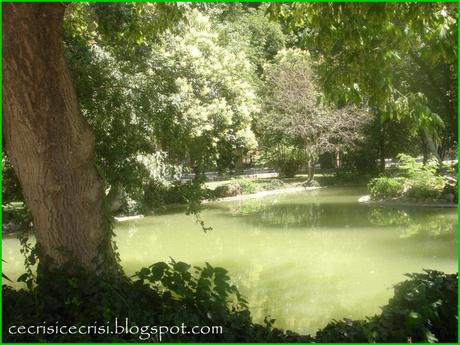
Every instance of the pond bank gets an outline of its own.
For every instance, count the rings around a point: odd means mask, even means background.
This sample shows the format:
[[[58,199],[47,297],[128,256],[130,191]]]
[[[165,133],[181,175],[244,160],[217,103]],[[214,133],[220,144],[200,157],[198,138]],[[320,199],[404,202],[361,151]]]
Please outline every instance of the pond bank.
[[[291,193],[295,193],[315,190],[327,187],[306,187],[299,186],[295,187],[282,188],[271,190],[248,194],[243,194],[239,195],[220,198],[213,200],[206,200],[202,203],[216,202],[235,201],[254,199],[262,198],[268,196],[278,194]]]
[[[213,202],[226,202],[237,201],[258,199],[270,196],[279,194],[298,193],[307,191],[311,191],[319,189],[323,189],[327,187],[304,187],[299,186],[295,187],[291,187],[272,190],[266,191],[262,191],[255,193],[247,194],[243,194],[215,199],[208,199],[203,201],[202,204],[207,204]],[[141,214],[140,215],[128,216],[124,216],[114,217],[116,222],[123,222],[127,221],[141,219],[145,216]],[[172,204],[168,207],[181,206],[181,204]]]
[[[368,204],[385,206],[408,207],[426,207],[449,208],[457,208],[459,204],[453,203],[449,203],[432,201],[416,202],[407,201],[399,199],[383,200],[371,200],[370,195],[366,195],[359,198],[357,202],[364,204]]]

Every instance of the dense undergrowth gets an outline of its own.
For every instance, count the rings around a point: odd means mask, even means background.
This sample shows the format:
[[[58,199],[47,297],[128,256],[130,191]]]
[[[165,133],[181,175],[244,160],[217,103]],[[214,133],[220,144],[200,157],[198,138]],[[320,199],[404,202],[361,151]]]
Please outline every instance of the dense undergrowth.
[[[427,270],[423,273],[407,274],[410,279],[395,285],[395,293],[387,305],[383,306],[381,314],[357,321],[349,320],[333,321],[317,333],[316,338],[318,342],[451,342],[458,342],[458,274],[445,274],[439,271]]]
[[[233,178],[229,180],[212,187],[205,184],[199,185],[192,182],[168,184],[151,183],[144,188],[135,200],[128,197],[123,200],[123,204],[118,213],[124,215],[130,215],[149,212],[154,209],[176,204],[189,204],[192,202],[198,203],[204,200],[214,200],[220,198],[254,193],[283,188],[291,185],[280,179],[250,178]]]
[[[416,162],[415,158],[401,154],[398,161],[398,167],[387,171],[386,174],[371,180],[368,186],[371,197],[375,200],[400,199],[411,201],[424,201],[447,202],[453,203],[457,201],[457,183],[455,178],[449,178],[449,175],[457,176],[457,172],[456,168],[451,171],[444,167],[440,167],[436,160],[431,160],[424,164]]]
[[[457,342],[457,275],[433,271],[409,275],[409,280],[396,285],[394,297],[382,309],[381,314],[357,321],[347,320],[333,321],[314,336],[304,335],[278,329],[274,325],[275,321],[267,319],[263,325],[253,321],[246,301],[231,282],[226,270],[208,264],[204,267],[192,267],[186,263],[173,261],[169,264],[162,262],[143,268],[132,277],[120,276],[108,278],[92,275],[72,267],[63,267],[67,272],[70,268],[74,273],[70,276],[61,271],[41,271],[30,289],[15,290],[9,286],[3,285],[3,342],[74,342],[79,341],[106,342],[159,341],[153,334],[140,338],[140,334],[58,335],[54,334],[40,335],[12,335],[7,331],[14,325],[96,325],[112,325],[115,319],[122,320],[129,319],[129,326],[159,325],[222,326],[223,333],[211,335],[164,335],[162,342],[364,342],[448,342]]]
[[[123,342],[142,341],[139,334],[113,335],[109,334],[89,335],[57,335],[53,334],[44,336],[28,335],[8,335],[9,327],[13,325],[55,325],[56,323],[70,325],[112,325],[115,319],[122,320],[129,319],[129,326],[146,326],[151,325],[174,326],[184,324],[190,326],[222,326],[223,334],[209,335],[164,336],[163,341],[176,342],[193,342],[224,341],[237,342],[260,341],[312,341],[310,337],[282,331],[273,327],[273,321],[267,319],[264,325],[257,324],[252,321],[246,300],[241,296],[236,287],[232,285],[225,269],[208,265],[202,268],[191,266],[182,262],[173,261],[169,264],[159,262],[147,268],[143,268],[132,277],[123,276],[104,278],[70,267],[64,267],[67,272],[69,268],[75,273],[70,277],[61,270],[57,271],[39,273],[33,288],[17,290],[3,285],[3,341],[12,342],[42,341],[53,342],[90,341]],[[148,341],[159,341],[153,335]]]

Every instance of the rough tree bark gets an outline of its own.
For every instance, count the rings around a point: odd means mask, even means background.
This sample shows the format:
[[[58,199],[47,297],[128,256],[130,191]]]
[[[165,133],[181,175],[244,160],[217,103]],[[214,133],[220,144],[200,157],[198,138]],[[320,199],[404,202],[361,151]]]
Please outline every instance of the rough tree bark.
[[[51,258],[58,266],[71,257],[86,268],[96,270],[95,258],[103,256],[112,261],[113,255],[104,208],[104,195],[103,182],[96,168],[94,153],[94,138],[88,124],[80,114],[72,81],[64,58],[62,34],[63,17],[67,5],[62,3],[3,3],[3,135],[8,155],[21,184],[26,203],[32,214],[37,242],[39,246],[41,259]]]

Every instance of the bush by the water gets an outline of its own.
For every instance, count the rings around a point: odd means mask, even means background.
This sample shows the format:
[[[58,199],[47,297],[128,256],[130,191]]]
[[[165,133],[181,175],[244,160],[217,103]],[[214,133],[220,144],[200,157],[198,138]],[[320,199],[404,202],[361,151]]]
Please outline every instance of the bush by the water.
[[[403,198],[417,200],[442,200],[452,202],[456,197],[456,186],[452,188],[447,184],[445,178],[440,174],[436,160],[430,160],[424,164],[416,162],[416,159],[407,155],[400,154],[398,157],[398,167],[395,171],[391,171],[389,176],[381,176],[373,179],[369,182],[368,187],[371,196],[374,200],[378,200],[396,198]],[[455,190],[455,195],[451,195],[453,190]]]
[[[131,195],[125,195],[122,201],[122,205],[118,213],[124,215],[133,215],[147,212],[153,209],[173,204],[187,204],[191,201],[201,201],[207,199],[211,199],[236,196],[244,194],[250,194],[262,191],[278,189],[284,187],[284,182],[279,179],[262,179],[240,178],[219,186],[213,189],[191,182],[162,183],[154,180],[145,185],[140,191]]]
[[[163,341],[168,342],[247,342],[251,341],[288,342],[310,342],[312,338],[291,332],[285,332],[273,327],[273,320],[267,320],[264,325],[253,323],[246,301],[232,284],[226,270],[206,264],[203,268],[191,266],[185,263],[173,261],[169,263],[160,262],[139,270],[132,279],[123,275],[107,277],[102,277],[90,274],[81,269],[70,266],[59,270],[38,273],[37,284],[31,289],[15,290],[5,285],[3,287],[3,316],[3,329],[8,330],[10,326],[51,325],[113,325],[114,320],[129,320],[129,326],[147,326],[151,325],[176,326],[183,324],[190,326],[222,326],[223,334],[193,334],[164,336]],[[136,342],[140,341],[157,342],[157,338],[139,338],[140,334],[127,334],[119,335],[105,334],[77,335],[49,334],[45,335],[19,334],[9,334],[6,330],[3,334],[3,342],[62,342],[77,341]],[[70,269],[74,273],[70,276],[66,274]]]
[[[401,177],[389,177],[383,176],[371,180],[368,186],[370,193],[371,197],[374,199],[395,198],[399,197],[403,194],[405,186],[406,179]]]
[[[400,283],[395,286],[395,294],[383,308],[381,314],[363,320],[355,321],[349,320],[333,321],[317,333],[316,338],[317,342],[458,342],[458,274],[446,274],[438,271],[426,270],[425,273],[408,274],[409,280]]]
[[[381,314],[359,321],[344,320],[331,322],[314,337],[281,330],[274,327],[275,320],[266,319],[264,325],[253,322],[247,302],[232,284],[226,270],[207,264],[204,268],[192,267],[186,263],[173,261],[169,264],[160,262],[139,270],[132,279],[122,275],[107,277],[96,276],[74,267],[66,267],[62,270],[39,272],[36,285],[30,289],[15,290],[3,285],[3,316],[3,329],[7,330],[14,325],[75,325],[113,325],[114,319],[123,320],[128,319],[130,326],[154,325],[175,326],[183,324],[193,326],[222,326],[223,333],[211,335],[169,335],[162,338],[164,342],[371,342],[421,342],[434,341],[453,342],[457,341],[457,274],[446,274],[435,271],[408,275],[410,279],[395,286],[395,295],[383,309]],[[141,340],[138,334],[60,335],[56,334],[38,335],[28,335],[10,334],[4,330],[3,342],[86,342],[107,342],[158,341],[145,335]],[[74,273],[70,276],[66,274],[69,269]]]
[[[220,186],[216,187],[214,190],[214,196],[218,198],[236,196],[242,194],[242,187],[237,183],[230,183]]]
[[[259,192],[264,191],[273,190],[282,188],[285,184],[282,180],[278,179],[256,179],[243,178],[239,179],[236,179],[229,183],[216,187],[212,193],[214,197],[218,198],[235,196],[243,194],[250,194]]]
[[[241,188],[243,194],[250,194],[254,193],[258,191],[257,184],[253,180],[247,179],[241,179],[237,181],[239,182],[238,183]]]
[[[198,183],[190,182],[183,183],[179,181],[172,183],[162,183],[154,180],[147,184],[137,193],[135,193],[134,198],[126,195],[123,200],[121,209],[119,210],[120,214],[127,215],[132,215],[149,212],[153,209],[175,204],[187,204],[191,202],[197,202],[206,199],[210,199],[214,198],[214,194],[211,190],[204,188]]]

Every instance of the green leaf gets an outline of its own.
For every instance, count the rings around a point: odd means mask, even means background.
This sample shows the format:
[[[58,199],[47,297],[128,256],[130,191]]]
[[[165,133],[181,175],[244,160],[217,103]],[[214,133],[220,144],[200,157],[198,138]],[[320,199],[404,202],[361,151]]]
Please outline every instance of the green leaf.
[[[168,264],[167,264],[164,262],[158,262],[153,265],[151,269],[152,275],[152,279],[155,281],[159,281],[163,277],[165,270],[166,272],[169,268]]]

